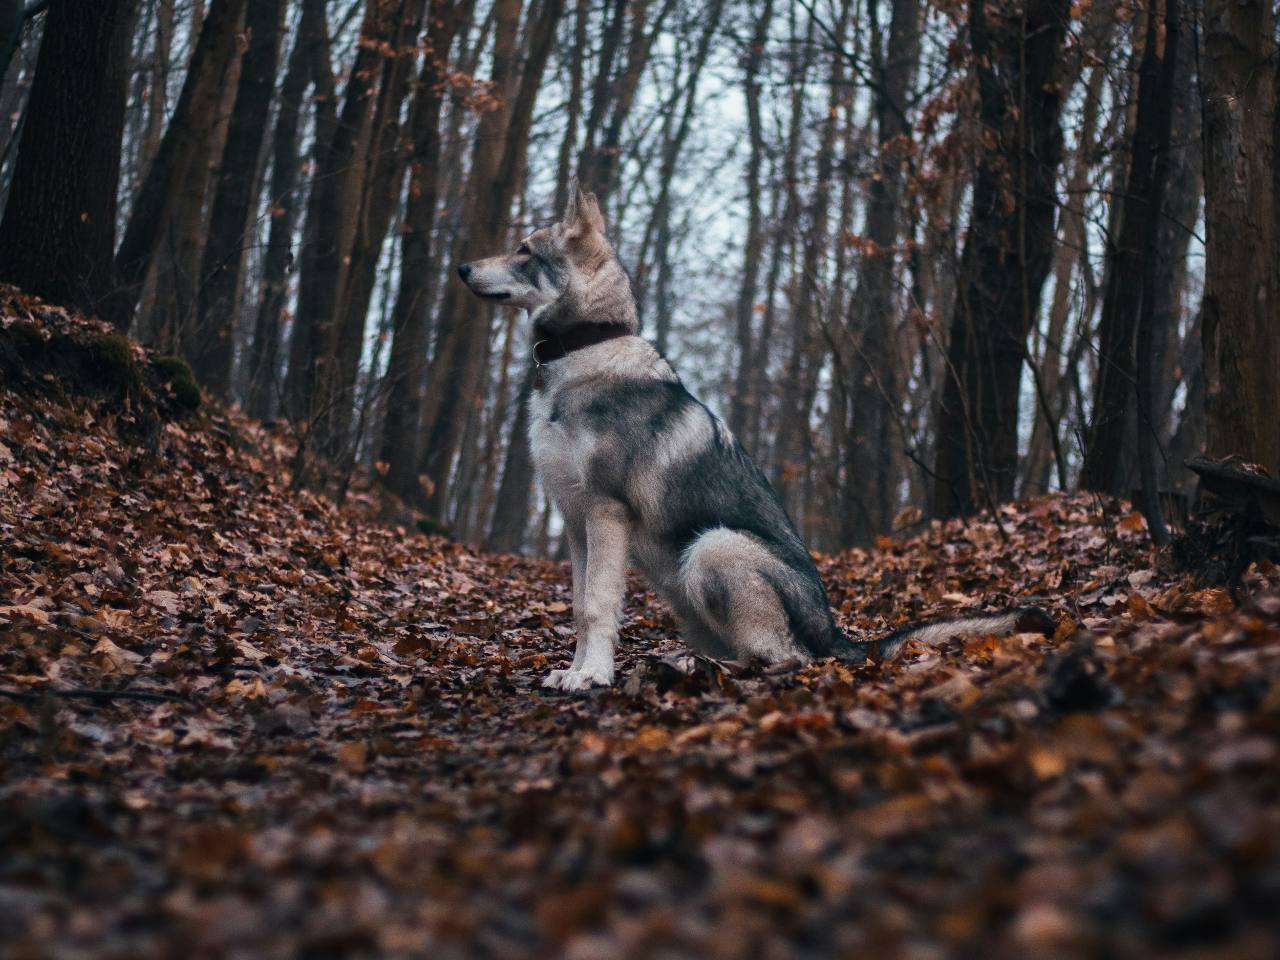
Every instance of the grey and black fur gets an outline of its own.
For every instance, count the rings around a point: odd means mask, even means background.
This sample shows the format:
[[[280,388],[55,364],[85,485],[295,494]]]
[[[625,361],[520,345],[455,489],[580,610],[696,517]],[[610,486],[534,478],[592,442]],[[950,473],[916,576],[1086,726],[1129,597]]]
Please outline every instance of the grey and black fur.
[[[628,562],[635,563],[673,608],[689,645],[714,657],[760,658],[772,663],[829,656],[860,658],[866,645],[851,643],[836,626],[815,564],[770,484],[721,420],[686,390],[667,361],[640,336],[629,279],[610,248],[596,198],[575,188],[561,223],[529,235],[514,254],[461,265],[459,275],[477,295],[527,309],[533,322],[535,344],[557,344],[595,330],[603,337],[539,367],[543,386],[531,397],[530,440],[539,476],[563,515],[572,560],[574,610],[578,639],[572,666],[550,672],[544,685],[570,690],[613,683],[616,636]],[[1026,620],[1021,610],[1005,614],[913,629],[933,639],[979,632],[1007,632]],[[894,651],[909,634],[901,631],[890,638]]]

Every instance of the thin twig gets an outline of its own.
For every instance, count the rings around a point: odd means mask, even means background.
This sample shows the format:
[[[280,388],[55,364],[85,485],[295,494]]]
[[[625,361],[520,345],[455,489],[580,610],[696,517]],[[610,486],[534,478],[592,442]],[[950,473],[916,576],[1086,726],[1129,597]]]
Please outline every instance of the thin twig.
[[[191,702],[191,698],[182,694],[157,691],[76,687],[70,688],[45,687],[33,692],[20,691],[0,688],[0,696],[23,702],[39,702],[44,696],[54,696],[69,699],[80,699],[96,701],[108,701],[118,699],[127,699],[156,702]]]

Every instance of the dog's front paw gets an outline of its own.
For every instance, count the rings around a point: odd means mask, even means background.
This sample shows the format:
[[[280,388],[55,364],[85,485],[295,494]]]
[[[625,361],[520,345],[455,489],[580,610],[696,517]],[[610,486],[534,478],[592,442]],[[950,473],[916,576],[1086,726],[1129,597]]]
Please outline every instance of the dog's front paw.
[[[559,689],[567,691],[579,691],[587,689],[593,686],[612,686],[613,679],[612,670],[606,670],[598,668],[583,667],[551,671],[542,683],[544,687]]]

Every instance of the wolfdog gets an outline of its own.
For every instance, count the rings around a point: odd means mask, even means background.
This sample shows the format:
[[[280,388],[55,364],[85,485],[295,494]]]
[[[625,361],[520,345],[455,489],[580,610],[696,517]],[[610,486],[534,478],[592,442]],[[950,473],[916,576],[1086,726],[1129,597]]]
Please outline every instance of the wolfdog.
[[[628,562],[633,562],[674,610],[687,644],[712,658],[761,659],[771,664],[830,656],[861,660],[868,645],[851,642],[835,624],[817,568],[773,488],[723,422],[685,389],[669,362],[638,333],[637,312],[628,275],[613,253],[596,197],[574,185],[561,222],[528,235],[514,253],[459,265],[460,278],[476,296],[529,311],[537,378],[531,398],[529,436],[536,470],[562,515],[571,556],[576,647],[571,667],[551,671],[543,686],[572,691],[613,683],[615,650]],[[999,614],[908,628],[879,641],[879,655],[889,656],[912,635],[935,641],[954,636],[1052,628],[1052,620],[1034,607]]]

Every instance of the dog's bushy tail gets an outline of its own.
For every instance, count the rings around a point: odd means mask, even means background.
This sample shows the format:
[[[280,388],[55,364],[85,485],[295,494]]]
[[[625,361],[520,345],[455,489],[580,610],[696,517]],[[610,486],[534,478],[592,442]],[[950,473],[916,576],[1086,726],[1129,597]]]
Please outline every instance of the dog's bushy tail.
[[[1046,610],[1035,606],[1025,606],[1002,612],[933,620],[909,625],[877,640],[850,642],[852,659],[882,661],[891,660],[908,640],[917,639],[932,644],[939,644],[953,639],[986,635],[1004,636],[1014,633],[1039,633],[1051,637],[1056,629],[1056,622]]]

